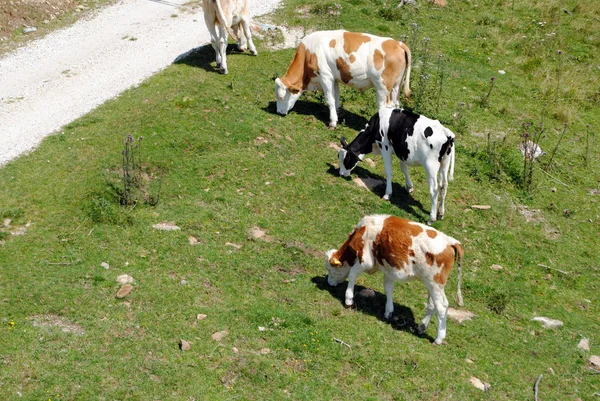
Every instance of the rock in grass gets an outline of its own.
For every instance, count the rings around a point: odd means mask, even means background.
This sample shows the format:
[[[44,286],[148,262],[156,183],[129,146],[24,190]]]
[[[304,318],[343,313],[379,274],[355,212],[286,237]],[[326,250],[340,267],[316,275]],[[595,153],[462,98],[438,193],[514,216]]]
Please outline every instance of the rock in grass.
[[[559,320],[553,319],[546,317],[534,317],[532,320],[536,321],[541,322],[544,328],[551,329],[558,328],[562,326],[563,326],[563,322]]]
[[[126,274],[125,274],[118,276],[117,279],[116,279],[118,283],[122,285],[129,284],[133,284],[134,280],[133,277]]]
[[[134,287],[130,284],[124,284],[119,290],[116,295],[116,298],[120,299],[124,298],[128,295],[129,295],[133,288]]]
[[[584,351],[590,351],[590,347],[589,340],[590,339],[584,338],[578,343],[577,348]]]
[[[490,269],[497,271],[499,271],[503,269],[502,265],[494,264],[490,266]]]
[[[211,337],[212,337],[212,339],[216,341],[220,341],[227,336],[228,332],[226,331],[218,331],[220,332],[213,333]]]
[[[180,230],[180,227],[171,222],[160,222],[162,223],[154,224],[152,227],[155,229],[165,231],[171,231]]]
[[[471,206],[473,209],[482,210],[487,210],[491,209],[491,206],[487,205],[473,205]]]
[[[595,371],[598,372],[600,372],[600,357],[598,356],[592,355],[589,359],[589,367]]]
[[[106,262],[102,262],[100,266],[107,270],[110,269],[110,265]]]
[[[185,351],[189,350],[191,347],[191,343],[185,340],[181,339],[179,343],[179,346],[180,350]]]
[[[475,387],[483,391],[486,391],[490,389],[491,387],[492,386],[488,383],[485,383],[476,377],[472,376],[469,381]]]

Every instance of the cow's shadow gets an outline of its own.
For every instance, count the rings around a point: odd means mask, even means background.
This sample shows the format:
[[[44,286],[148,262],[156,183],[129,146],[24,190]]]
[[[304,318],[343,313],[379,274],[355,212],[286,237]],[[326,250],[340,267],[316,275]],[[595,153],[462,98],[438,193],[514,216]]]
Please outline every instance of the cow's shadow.
[[[404,186],[392,181],[392,195],[389,203],[402,210],[411,216],[417,221],[423,219],[423,214],[429,217],[429,211],[423,206],[421,202],[417,200],[408,192]],[[348,181],[352,180],[352,176],[363,178],[368,178],[381,181],[384,183],[368,189],[374,194],[381,198],[385,195],[385,177],[371,172],[363,168],[359,165],[355,167],[350,177],[343,177],[339,176],[339,168],[327,162],[327,173],[339,179],[343,179]],[[401,173],[403,179],[404,177]]]
[[[418,333],[418,324],[415,320],[412,310],[406,306],[394,303],[394,311],[390,319],[385,319],[384,315],[386,300],[386,295],[377,291],[365,291],[368,295],[363,295],[362,290],[369,290],[365,286],[355,285],[354,290],[354,302],[353,309],[362,313],[376,317],[379,320],[388,324],[396,330],[403,331],[415,335],[416,337],[428,339],[431,343],[435,339],[426,333]],[[337,299],[340,303],[340,307],[345,307],[345,291],[347,286],[347,282],[342,283],[334,287],[330,286],[327,282],[326,276],[315,276],[311,280],[319,290],[326,291],[330,293],[333,298]]]
[[[219,68],[216,67],[215,52],[211,45],[207,44],[190,50],[177,56],[173,62],[173,64],[182,64],[197,68],[203,69],[209,72],[215,72],[219,73]],[[237,44],[231,44],[227,44],[226,53],[227,57],[232,54],[241,54],[250,55],[250,52],[242,52],[238,50]]]
[[[314,117],[321,122],[327,127],[329,123],[329,109],[326,103],[322,103],[315,101],[310,101],[299,99],[289,113],[295,113],[301,115]],[[368,120],[362,116],[352,112],[342,109],[338,110],[338,126],[343,125],[354,130],[359,131],[364,128]],[[277,114],[276,101],[270,101],[268,105],[262,109],[264,111],[271,114]]]

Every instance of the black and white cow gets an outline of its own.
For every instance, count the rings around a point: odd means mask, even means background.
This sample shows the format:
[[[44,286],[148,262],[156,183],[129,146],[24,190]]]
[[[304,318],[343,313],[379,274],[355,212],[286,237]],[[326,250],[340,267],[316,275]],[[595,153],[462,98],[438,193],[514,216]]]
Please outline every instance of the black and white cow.
[[[413,191],[413,185],[410,179],[408,166],[421,165],[425,168],[427,176],[431,200],[431,211],[428,224],[432,224],[438,216],[442,220],[445,210],[445,198],[449,180],[453,180],[455,151],[454,146],[455,135],[438,121],[402,109],[382,108],[370,120],[366,126],[349,145],[342,136],[341,141],[343,147],[339,152],[340,176],[349,176],[352,170],[365,155],[371,153],[380,153],[383,158],[386,177],[386,190],[383,199],[388,200],[392,193],[392,154],[394,153],[399,157],[402,170],[406,179],[406,186],[409,193]],[[439,211],[437,206],[438,194],[440,194]]]

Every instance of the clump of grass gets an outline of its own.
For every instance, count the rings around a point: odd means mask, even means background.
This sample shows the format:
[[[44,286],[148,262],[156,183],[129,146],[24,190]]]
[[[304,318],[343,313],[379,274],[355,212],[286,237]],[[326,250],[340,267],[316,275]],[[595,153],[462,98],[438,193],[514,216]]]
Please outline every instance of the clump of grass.
[[[502,292],[492,292],[487,298],[487,306],[489,310],[497,314],[501,315],[505,310],[508,304],[509,297],[506,293]]]
[[[522,189],[529,193],[532,190],[534,185],[533,176],[533,167],[536,160],[535,154],[544,133],[543,121],[537,127],[531,122],[526,122],[522,124],[521,141],[521,148],[523,151],[523,165],[521,185]]]
[[[566,133],[568,127],[568,123],[564,123],[562,132],[561,133],[555,146],[551,152],[550,155],[549,159],[545,167],[545,171],[550,171],[552,168],[552,164],[556,153]]]
[[[484,97],[482,97],[479,103],[481,107],[486,108],[489,106],[489,99],[495,85],[495,78],[493,75],[490,79],[490,82],[489,86],[488,91]]]

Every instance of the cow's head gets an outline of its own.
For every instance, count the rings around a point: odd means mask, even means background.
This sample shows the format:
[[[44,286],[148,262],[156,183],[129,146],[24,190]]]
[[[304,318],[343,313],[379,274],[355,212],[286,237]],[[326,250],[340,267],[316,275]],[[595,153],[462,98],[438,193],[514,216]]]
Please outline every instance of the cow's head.
[[[346,177],[350,176],[351,172],[362,159],[365,155],[358,155],[353,152],[346,141],[345,137],[341,137],[340,141],[342,146],[338,154],[339,160],[340,170],[339,172],[340,176]]]
[[[277,113],[281,115],[286,115],[293,107],[300,96],[302,92],[299,88],[291,87],[286,86],[279,77],[275,81],[275,95],[276,99]]]
[[[338,251],[334,249],[330,249],[326,254],[325,267],[328,273],[327,281],[330,286],[335,286],[346,280],[349,274],[350,266],[346,263],[343,264],[334,254]]]

